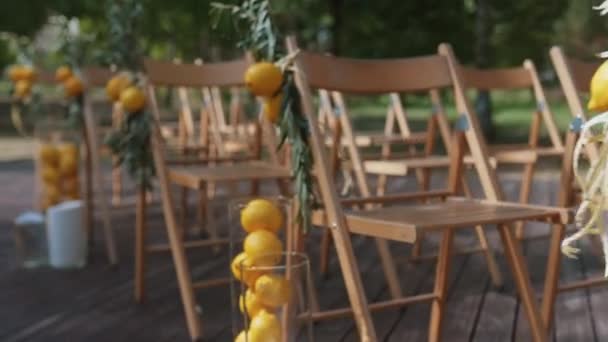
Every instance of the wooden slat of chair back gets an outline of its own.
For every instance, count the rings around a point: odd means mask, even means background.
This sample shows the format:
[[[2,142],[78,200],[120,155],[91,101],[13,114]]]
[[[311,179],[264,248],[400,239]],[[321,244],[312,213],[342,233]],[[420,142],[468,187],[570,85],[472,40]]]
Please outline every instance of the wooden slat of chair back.
[[[98,67],[91,66],[86,68],[82,69],[82,75],[86,81],[88,86],[97,87],[105,87],[108,81],[113,77],[114,73],[110,68]]]
[[[465,85],[469,88],[474,88],[480,90],[490,90],[528,88],[532,87],[533,81],[529,70],[523,67],[489,69],[480,69],[469,67],[461,66],[461,70]]]
[[[306,51],[300,51],[298,57],[301,66],[306,73],[308,82],[312,88],[359,94],[370,94],[396,92],[410,92],[449,87],[452,83],[445,58],[437,55],[399,59],[370,60],[345,58],[319,54]]]
[[[144,63],[149,82],[156,86],[173,86],[198,87],[211,87],[244,86],[244,74],[249,64],[245,58],[227,62],[210,63],[198,65],[194,64],[178,64],[171,62],[157,61],[145,58]]]
[[[57,83],[56,79],[55,78],[55,74],[51,71],[46,70],[36,69],[36,82],[41,84],[48,85],[56,85]]]

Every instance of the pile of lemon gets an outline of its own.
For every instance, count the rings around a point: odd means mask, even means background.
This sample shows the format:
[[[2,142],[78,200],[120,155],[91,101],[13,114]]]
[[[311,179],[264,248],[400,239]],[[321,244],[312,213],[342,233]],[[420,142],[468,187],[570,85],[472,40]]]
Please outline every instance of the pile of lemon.
[[[241,213],[240,220],[243,229],[248,233],[243,244],[244,250],[234,258],[231,264],[231,270],[236,279],[242,282],[247,288],[244,294],[239,297],[239,309],[249,317],[249,327],[248,331],[242,330],[234,342],[269,342],[280,341],[281,335],[281,325],[276,314],[278,309],[289,301],[291,290],[290,282],[282,275],[271,273],[271,267],[277,265],[281,260],[280,254],[283,250],[283,245],[278,235],[283,223],[283,216],[280,209],[271,201],[264,199],[254,199],[247,203]]]
[[[10,79],[13,83],[14,92],[13,93],[14,98],[21,100],[25,99],[31,94],[32,86],[36,78],[36,73],[33,67],[26,65],[14,65],[8,69],[8,75]]]
[[[109,80],[106,86],[106,93],[109,99],[113,102],[119,102],[124,110],[130,113],[135,113],[140,111],[145,106],[145,96],[143,91],[137,86],[133,84],[132,78],[126,73],[120,73]]]
[[[57,82],[63,84],[65,97],[69,98],[76,97],[82,94],[84,87],[82,80],[76,75],[73,72],[68,66],[61,66],[56,70],[55,74],[55,78]]]
[[[262,97],[263,101],[263,111],[267,120],[276,124],[279,119],[282,100],[282,96],[280,92],[283,81],[283,75],[281,69],[272,63],[266,62],[260,62],[254,64],[247,69],[244,77],[247,88],[256,96]]]
[[[62,143],[57,145],[49,143],[42,143],[39,149],[40,175],[43,186],[41,206],[44,211],[49,207],[57,204],[64,200],[74,200],[80,198],[78,163],[79,150],[77,145],[73,143]]]

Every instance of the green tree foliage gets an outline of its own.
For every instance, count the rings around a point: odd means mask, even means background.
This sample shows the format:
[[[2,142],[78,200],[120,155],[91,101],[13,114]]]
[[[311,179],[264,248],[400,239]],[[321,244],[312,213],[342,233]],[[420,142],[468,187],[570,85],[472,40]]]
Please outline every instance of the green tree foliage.
[[[556,23],[554,41],[563,46],[566,51],[569,55],[577,56],[584,59],[594,58],[595,54],[599,52],[607,49],[606,41],[608,30],[608,22],[605,17],[601,17],[598,12],[592,9],[592,5],[598,5],[599,1],[585,0],[578,0],[576,1],[570,1],[564,14]]]
[[[393,57],[426,54],[434,52],[438,43],[445,41],[452,43],[462,63],[473,63],[476,59],[475,36],[476,0],[441,0],[419,1],[387,0],[272,0],[271,4],[275,23],[282,32],[295,32],[301,44],[314,49],[357,57]],[[485,0],[490,9],[491,30],[489,40],[488,64],[497,66],[518,65],[525,58],[533,58],[540,64],[547,59],[547,48],[554,43],[561,43],[570,51],[587,56],[604,48],[603,43],[607,27],[604,19],[592,13],[593,0],[517,0],[511,1]],[[236,34],[224,29],[213,30],[210,16],[211,0],[140,0],[143,10],[140,25],[139,43],[143,52],[151,57],[168,59],[176,57],[188,60],[198,57],[208,59],[229,58],[241,52],[235,48]],[[30,0],[26,1],[5,1],[0,4],[0,30],[31,36],[45,23],[48,15],[60,13],[68,17],[76,16],[80,18],[84,32],[95,33],[99,42],[106,42],[113,36],[110,23],[104,18],[105,6],[120,0],[94,1],[52,0]],[[224,1],[234,4],[241,4],[239,0]]]

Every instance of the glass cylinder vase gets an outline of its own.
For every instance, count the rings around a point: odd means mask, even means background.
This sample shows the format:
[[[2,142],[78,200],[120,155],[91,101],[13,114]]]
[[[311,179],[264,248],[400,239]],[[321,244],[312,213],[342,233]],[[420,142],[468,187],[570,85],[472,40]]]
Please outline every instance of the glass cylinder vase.
[[[265,341],[270,342],[313,341],[311,318],[311,294],[310,266],[308,257],[296,249],[298,237],[297,225],[292,224],[291,206],[289,201],[279,197],[272,198],[241,199],[231,203],[230,210],[231,223],[230,250],[232,278],[231,286],[232,318],[232,329],[234,341],[241,342]]]
[[[64,201],[80,199],[80,180],[79,173],[81,132],[65,124],[53,122],[43,122],[36,126],[34,135],[36,139],[34,155],[36,170],[36,185],[35,206],[44,212],[49,207],[60,203]]]

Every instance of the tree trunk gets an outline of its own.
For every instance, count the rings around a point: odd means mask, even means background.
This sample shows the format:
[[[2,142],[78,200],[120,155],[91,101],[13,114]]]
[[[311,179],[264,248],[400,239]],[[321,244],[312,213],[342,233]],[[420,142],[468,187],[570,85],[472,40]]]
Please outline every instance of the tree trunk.
[[[490,55],[491,51],[490,40],[494,28],[489,0],[476,0],[475,46],[475,63],[478,68],[486,68],[490,63]],[[495,128],[492,119],[492,105],[490,95],[488,91],[479,91],[475,103],[475,108],[478,115],[481,127],[485,137],[489,141],[495,140]]]
[[[339,55],[341,51],[341,34],[343,22],[343,14],[342,16],[344,0],[330,0],[330,12],[333,19],[333,22],[331,30],[331,53],[335,55]]]

